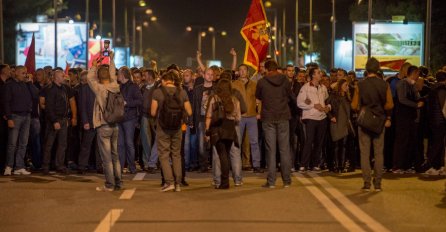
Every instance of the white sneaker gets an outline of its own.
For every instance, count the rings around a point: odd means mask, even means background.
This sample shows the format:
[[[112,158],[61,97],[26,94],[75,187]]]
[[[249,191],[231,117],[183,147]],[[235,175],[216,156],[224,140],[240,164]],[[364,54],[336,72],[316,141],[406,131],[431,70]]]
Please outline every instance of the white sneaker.
[[[8,166],[7,165],[4,171],[4,176],[10,176],[12,173],[12,168]]]
[[[439,175],[444,175],[442,176],[446,175],[445,167],[441,167],[441,169],[439,171]]]
[[[424,173],[424,174],[434,176],[436,176],[440,174],[439,170],[433,169],[435,168],[431,168]]]
[[[175,187],[174,191],[177,192],[181,192],[180,184],[176,184]]]
[[[32,173],[25,170],[27,169],[21,168],[23,169],[16,170],[14,171],[14,175],[29,175]]]

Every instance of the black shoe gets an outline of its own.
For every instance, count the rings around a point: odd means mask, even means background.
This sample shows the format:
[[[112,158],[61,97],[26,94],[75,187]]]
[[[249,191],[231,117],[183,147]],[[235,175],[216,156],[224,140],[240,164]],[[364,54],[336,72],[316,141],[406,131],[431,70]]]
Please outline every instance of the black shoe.
[[[250,167],[242,167],[242,170],[245,171],[249,171],[254,170]]]
[[[104,174],[104,172],[102,168],[98,169],[97,168],[97,173],[100,174]]]
[[[150,167],[148,167],[146,171],[150,174],[155,174],[156,172],[156,168]]]
[[[229,189],[230,188],[229,184],[227,185],[223,185],[215,186],[215,189]]]
[[[181,187],[188,187],[189,186],[188,181],[187,183],[184,179],[181,183]]]
[[[59,169],[56,171],[58,174],[65,175],[69,175],[70,173],[68,169],[66,168],[61,168],[63,169]]]
[[[256,166],[253,170],[253,173],[264,173],[264,172],[261,168],[257,167]]]
[[[87,172],[87,170],[85,169],[78,169],[77,173],[80,175],[85,175]]]

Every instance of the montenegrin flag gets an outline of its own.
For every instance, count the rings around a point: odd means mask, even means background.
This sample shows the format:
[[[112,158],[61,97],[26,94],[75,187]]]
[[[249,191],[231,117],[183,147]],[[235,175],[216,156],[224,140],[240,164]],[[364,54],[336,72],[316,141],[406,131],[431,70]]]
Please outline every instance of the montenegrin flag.
[[[241,30],[241,34],[245,41],[246,41],[246,45],[244,57],[244,63],[250,66],[258,71],[260,64],[266,58],[268,51],[269,42],[269,38],[267,28],[267,20],[262,0],[252,0],[250,8],[243,27]]]

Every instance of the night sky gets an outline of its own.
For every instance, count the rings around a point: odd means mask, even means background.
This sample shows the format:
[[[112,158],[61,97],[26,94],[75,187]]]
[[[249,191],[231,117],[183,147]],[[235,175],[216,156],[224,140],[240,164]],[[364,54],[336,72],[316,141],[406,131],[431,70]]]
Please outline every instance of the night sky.
[[[228,37],[217,36],[216,43],[216,56],[223,61],[223,66],[229,66],[230,60],[229,50],[233,47],[237,50],[239,63],[242,61],[245,44],[240,34],[240,30],[246,17],[251,0],[146,0],[147,4],[158,18],[156,23],[150,24],[149,28],[144,28],[144,34],[143,45],[144,49],[150,48],[163,57],[160,65],[167,65],[171,63],[176,63],[182,66],[186,64],[186,57],[195,57],[197,46],[197,31],[187,32],[185,29],[187,25],[213,26],[216,30],[227,31]],[[330,19],[331,15],[331,0],[313,0],[313,18],[320,26],[321,30],[318,35],[329,39],[331,35]],[[351,31],[351,24],[348,19],[348,7],[355,1],[351,0],[337,0],[337,16],[338,20],[337,33],[337,38],[350,37]],[[286,9],[287,22],[286,29],[288,35],[294,35],[295,0],[271,0],[273,7],[278,9],[278,17],[279,25],[282,26],[282,9]],[[62,16],[67,15],[72,17],[79,12],[83,21],[85,13],[85,0],[68,0],[69,9],[62,12]],[[124,0],[117,0],[117,36],[122,38],[122,44],[124,40]],[[103,0],[104,8],[103,12],[104,34],[111,31],[112,13],[111,0]],[[307,24],[309,15],[309,1],[299,1],[299,21]],[[211,45],[211,36],[203,38],[202,47],[203,59],[210,59],[212,54]],[[90,22],[98,22],[99,14],[98,0],[90,0]],[[137,6],[137,0],[127,0],[128,7]],[[132,37],[131,11],[129,10],[129,33]],[[273,20],[272,14],[268,13],[269,21]],[[136,15],[146,17],[143,12]],[[302,32],[308,33],[304,28]]]

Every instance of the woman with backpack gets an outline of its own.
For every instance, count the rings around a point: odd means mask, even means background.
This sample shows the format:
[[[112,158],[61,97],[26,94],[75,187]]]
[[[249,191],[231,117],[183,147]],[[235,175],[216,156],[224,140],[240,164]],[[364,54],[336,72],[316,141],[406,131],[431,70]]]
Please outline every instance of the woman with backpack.
[[[216,83],[215,92],[210,98],[207,109],[205,125],[206,127],[206,137],[216,149],[219,157],[221,168],[221,182],[219,186],[216,186],[216,189],[229,189],[229,153],[233,142],[238,147],[239,145],[236,130],[236,126],[240,121],[241,117],[240,106],[240,102],[236,97],[232,95],[232,90],[231,81],[227,79],[221,79]],[[224,75],[229,71],[225,71],[222,75]]]
[[[351,124],[350,115],[351,108],[350,107],[351,98],[349,94],[349,87],[348,83],[346,79],[340,79],[337,84],[336,89],[330,95],[327,101],[327,103],[331,105],[331,111],[327,114],[331,122],[330,127],[330,131],[334,149],[334,162],[330,167],[332,166],[334,172],[343,172],[344,170],[346,147],[349,133],[353,133],[353,128]]]

